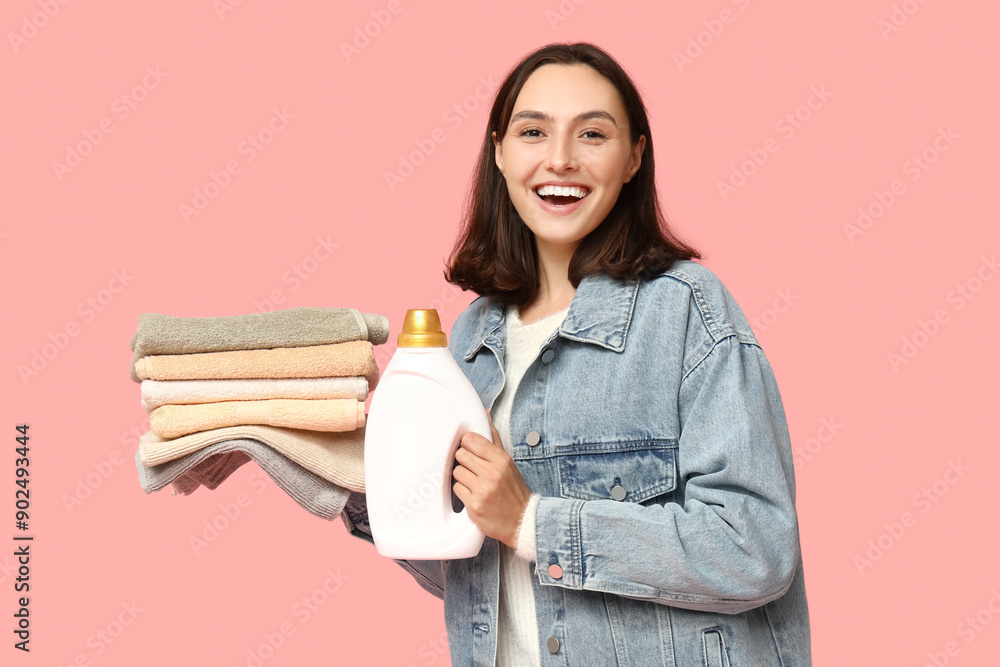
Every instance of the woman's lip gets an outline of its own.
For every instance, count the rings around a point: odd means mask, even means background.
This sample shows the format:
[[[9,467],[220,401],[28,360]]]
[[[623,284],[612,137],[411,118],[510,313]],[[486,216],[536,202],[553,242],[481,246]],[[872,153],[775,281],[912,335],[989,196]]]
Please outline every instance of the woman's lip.
[[[585,196],[570,204],[560,205],[551,204],[537,194],[535,190],[532,191],[538,201],[541,208],[550,214],[558,216],[570,214],[579,208],[589,197],[592,192],[588,190]]]

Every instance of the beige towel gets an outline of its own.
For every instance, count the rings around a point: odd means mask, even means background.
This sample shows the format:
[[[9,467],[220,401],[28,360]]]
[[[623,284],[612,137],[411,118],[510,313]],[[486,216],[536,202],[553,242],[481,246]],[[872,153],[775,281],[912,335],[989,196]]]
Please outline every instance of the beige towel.
[[[365,377],[347,377],[267,379],[176,380],[170,381],[144,380],[141,384],[141,402],[147,413],[165,404],[194,404],[241,400],[259,400],[279,398],[298,399],[322,399],[351,398],[361,401],[366,399],[368,392],[368,384]]]
[[[364,376],[372,389],[377,385],[378,371],[372,344],[366,341],[354,341],[335,344],[303,347],[229,351],[192,354],[147,356],[136,361],[135,369],[139,379],[170,380],[209,379],[291,378],[343,377]]]
[[[147,432],[140,437],[139,453],[142,466],[151,467],[178,459],[217,443],[237,439],[253,439],[264,443],[280,454],[330,482],[358,492],[364,492],[364,428],[345,432],[323,432],[255,425],[245,425],[222,428],[199,432],[173,439],[164,439],[151,432]]]
[[[288,399],[269,399],[258,401],[237,401],[192,405],[164,405],[150,412],[150,427],[155,434],[163,438],[175,438],[196,432],[239,425],[259,424],[317,431],[350,431],[365,425],[364,403],[351,399],[310,400]]]
[[[234,350],[266,349],[330,344],[359,340],[367,340],[376,345],[386,342],[389,334],[388,319],[381,315],[363,313],[351,308],[296,307],[272,312],[216,317],[176,317],[153,313],[139,314],[137,330],[131,341],[133,353],[131,376],[134,382],[140,381],[134,370],[135,361],[145,356],[186,354]]]

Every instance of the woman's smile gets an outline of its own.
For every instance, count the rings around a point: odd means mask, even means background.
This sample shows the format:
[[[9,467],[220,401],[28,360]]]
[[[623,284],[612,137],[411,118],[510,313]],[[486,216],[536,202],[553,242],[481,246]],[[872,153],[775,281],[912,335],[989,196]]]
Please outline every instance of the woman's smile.
[[[539,200],[539,206],[552,215],[568,215],[581,207],[590,193],[590,188],[576,184],[554,184],[548,183],[534,187],[534,191]]]

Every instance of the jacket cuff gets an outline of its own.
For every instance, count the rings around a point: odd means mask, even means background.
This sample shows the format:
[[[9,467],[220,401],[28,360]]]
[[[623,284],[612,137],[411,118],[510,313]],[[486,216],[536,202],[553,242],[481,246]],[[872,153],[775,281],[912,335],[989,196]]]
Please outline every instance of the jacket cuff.
[[[344,524],[350,534],[368,542],[374,544],[368,517],[366,499],[365,493],[353,492],[352,491],[341,513],[341,517]]]
[[[556,585],[576,589],[583,588],[582,548],[581,539],[580,516],[585,500],[548,497],[539,499],[535,513],[535,534],[543,536],[542,545],[536,545],[536,575],[542,585]],[[557,564],[559,568],[550,568]]]
[[[518,531],[516,556],[529,562],[535,562],[535,511],[541,497],[540,494],[532,493],[521,520],[520,526]]]

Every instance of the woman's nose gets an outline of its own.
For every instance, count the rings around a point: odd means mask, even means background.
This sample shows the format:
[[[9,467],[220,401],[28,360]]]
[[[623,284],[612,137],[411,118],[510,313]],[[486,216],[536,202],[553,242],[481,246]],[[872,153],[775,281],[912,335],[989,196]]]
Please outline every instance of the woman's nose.
[[[552,171],[560,172],[572,169],[576,167],[576,156],[574,143],[572,137],[564,136],[554,136],[549,143],[549,151],[547,157],[547,165]]]

